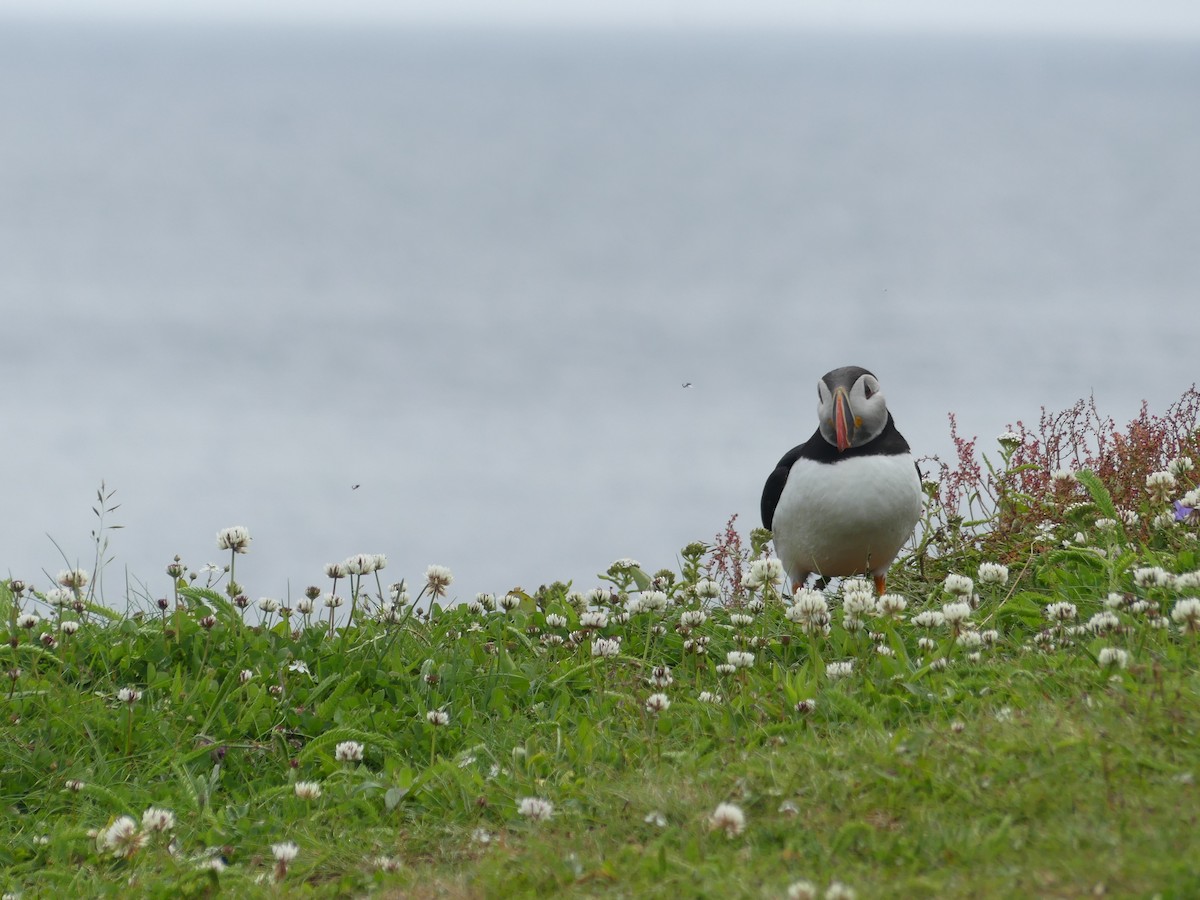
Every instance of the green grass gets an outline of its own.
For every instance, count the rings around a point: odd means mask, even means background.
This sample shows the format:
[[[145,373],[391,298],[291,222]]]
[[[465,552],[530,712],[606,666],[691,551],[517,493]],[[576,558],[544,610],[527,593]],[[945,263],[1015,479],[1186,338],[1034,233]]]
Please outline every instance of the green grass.
[[[0,889],[25,896],[738,897],[783,897],[794,882],[843,883],[862,897],[1200,897],[1200,804],[1193,781],[1200,766],[1200,639],[1170,617],[1181,596],[1196,596],[1197,575],[1174,586],[1139,587],[1135,569],[1155,565],[1179,575],[1197,570],[1195,527],[1086,527],[1077,507],[1041,541],[1012,537],[1007,584],[980,584],[967,631],[985,636],[980,646],[956,642],[948,625],[920,627],[913,617],[951,602],[941,580],[949,570],[975,577],[981,557],[970,549],[908,557],[894,569],[890,585],[909,599],[902,617],[868,616],[849,630],[836,597],[829,634],[808,635],[787,616],[774,583],[739,589],[726,581],[722,598],[702,598],[704,580],[739,547],[686,547],[676,573],[616,565],[606,576],[608,624],[581,631],[582,602],[560,583],[521,597],[511,612],[435,606],[428,617],[385,602],[389,591],[361,576],[339,584],[358,619],[331,632],[319,601],[313,615],[270,613],[260,624],[202,579],[167,579],[168,608],[118,617],[91,600],[82,585],[51,609],[48,593],[0,589],[0,620],[8,622],[0,764]],[[101,847],[95,832],[153,806],[174,812],[175,826],[132,848]],[[735,803],[746,817],[740,834],[713,828],[709,818],[719,803]],[[1113,591],[1117,627],[1099,635],[1086,626]],[[545,798],[555,809],[549,821],[533,822],[517,812],[525,797]],[[620,621],[616,613],[658,588],[669,603]],[[734,650],[753,652],[753,665],[722,675],[716,667]],[[286,840],[299,848],[286,872],[278,871],[271,847]],[[599,636],[622,639],[617,657],[595,658],[591,647]],[[1044,610],[1065,600],[1078,614],[1057,628]],[[362,761],[338,761],[335,748],[347,740],[363,745]],[[321,797],[303,801],[293,790],[297,780],[320,782]],[[1127,651],[1126,666],[1099,664],[1103,647]],[[1092,483],[1092,519],[1105,508],[1105,488]],[[670,685],[650,686],[656,665],[670,667]],[[831,679],[826,666],[852,660],[851,675]],[[646,698],[666,693],[670,708],[651,714]],[[683,611],[703,609],[706,622],[682,627]],[[450,723],[435,727],[425,715],[441,708]],[[126,686],[144,692],[134,703],[117,699]],[[227,863],[221,872],[201,865],[216,854]],[[77,633],[63,634],[60,620],[80,621]],[[1063,549],[1081,527],[1086,541]],[[29,628],[18,613],[42,616]]]

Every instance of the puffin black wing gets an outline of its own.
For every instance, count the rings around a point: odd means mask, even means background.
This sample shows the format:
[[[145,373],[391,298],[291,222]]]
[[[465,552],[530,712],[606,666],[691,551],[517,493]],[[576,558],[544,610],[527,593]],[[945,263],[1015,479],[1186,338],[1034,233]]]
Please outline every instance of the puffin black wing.
[[[811,441],[805,444],[798,445],[784,455],[766,481],[761,500],[761,514],[764,527],[769,530],[772,528],[774,513],[787,481],[793,464],[805,454],[805,449]],[[820,439],[819,434],[813,438]]]

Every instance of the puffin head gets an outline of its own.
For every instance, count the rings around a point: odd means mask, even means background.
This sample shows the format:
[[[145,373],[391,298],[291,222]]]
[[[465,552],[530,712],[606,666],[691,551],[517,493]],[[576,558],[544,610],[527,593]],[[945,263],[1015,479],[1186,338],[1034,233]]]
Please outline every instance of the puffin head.
[[[818,411],[820,432],[823,438],[840,452],[868,443],[880,434],[887,425],[889,414],[879,381],[873,373],[861,367],[849,366],[836,369],[824,375],[818,383],[819,402]]]

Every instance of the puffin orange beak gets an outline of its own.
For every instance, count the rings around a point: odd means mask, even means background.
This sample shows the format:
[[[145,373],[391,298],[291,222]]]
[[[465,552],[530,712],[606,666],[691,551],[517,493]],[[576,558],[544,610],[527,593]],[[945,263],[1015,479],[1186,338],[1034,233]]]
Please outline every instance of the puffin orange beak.
[[[838,452],[843,452],[851,447],[851,436],[857,423],[852,420],[850,403],[846,389],[838,386],[834,392],[834,428]]]

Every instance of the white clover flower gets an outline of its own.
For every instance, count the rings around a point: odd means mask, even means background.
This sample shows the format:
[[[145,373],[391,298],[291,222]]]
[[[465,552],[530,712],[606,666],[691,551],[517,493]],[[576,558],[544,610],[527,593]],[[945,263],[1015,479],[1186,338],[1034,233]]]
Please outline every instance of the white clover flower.
[[[698,627],[706,622],[708,617],[706,613],[702,610],[686,610],[681,613],[680,618],[680,624],[685,627],[690,628]]]
[[[1104,517],[1096,519],[1095,523],[1095,527],[1100,530],[1108,530],[1116,527],[1117,521],[1111,518]],[[1076,543],[1083,543],[1087,539],[1081,540],[1077,539],[1083,537],[1081,532],[1077,537]]]
[[[923,636],[918,639],[917,643],[918,647],[922,652],[927,653],[931,652],[937,649],[937,641],[929,637]]]
[[[1055,470],[1051,474],[1052,480],[1058,485],[1062,486],[1074,484],[1077,480],[1075,474],[1069,470],[1060,468]]]
[[[48,605],[55,608],[61,608],[69,606],[75,601],[75,594],[71,591],[64,588],[55,587],[47,590],[45,595],[45,599]]]
[[[426,718],[429,723],[435,727],[439,727],[448,725],[450,721],[449,713],[441,709],[430,710],[426,714]]]
[[[799,880],[789,885],[786,894],[787,900],[817,900],[819,895],[819,891],[817,887],[813,882],[805,880]]]
[[[661,611],[666,609],[669,604],[669,599],[665,592],[654,590],[649,590],[641,593],[641,601],[643,609],[654,611]]]
[[[126,687],[120,689],[117,694],[118,701],[127,705],[131,706],[140,700],[142,696],[142,691],[132,688]]]
[[[972,579],[966,576],[955,574],[950,574],[945,578],[944,585],[944,590],[951,595],[969,597],[973,592],[974,588],[974,584]]]
[[[749,588],[756,588],[776,585],[783,576],[783,567],[781,562],[776,558],[758,559],[752,561],[744,583]]]
[[[944,622],[952,627],[960,625],[968,620],[971,612],[971,608],[969,604],[965,602],[953,602],[943,605],[941,612]]]
[[[148,832],[162,832],[174,829],[176,822],[174,813],[163,808],[149,807],[142,815],[142,828]]]
[[[294,785],[295,796],[302,800],[314,800],[322,797],[322,788],[320,783],[316,781],[297,781]]]
[[[1066,622],[1074,620],[1077,615],[1077,609],[1075,605],[1067,601],[1059,601],[1049,604],[1045,609],[1045,615],[1049,620],[1057,622]]]
[[[811,714],[817,708],[817,701],[813,698],[806,698],[798,701],[795,705],[795,711],[800,714],[805,715]]]
[[[1164,587],[1171,587],[1176,577],[1162,568],[1156,566],[1135,569],[1133,575],[1134,583],[1139,587],[1145,588]]]
[[[722,702],[722,696],[718,693],[707,691],[701,691],[698,696],[699,703],[718,703]]]
[[[911,621],[916,626],[929,629],[940,627],[945,624],[945,618],[943,613],[938,610],[925,610],[912,617]]]
[[[287,666],[287,671],[307,675],[311,675],[310,670],[306,663],[302,660],[295,660]]]
[[[979,583],[984,584],[996,584],[1003,585],[1007,584],[1009,576],[1009,571],[1007,567],[1000,564],[989,562],[984,562],[979,565],[977,576]]]
[[[742,833],[745,828],[745,816],[743,811],[739,806],[729,803],[719,803],[709,818],[710,830],[723,830],[727,836],[732,837]]]
[[[278,599],[267,597],[259,598],[258,605],[260,610],[268,614],[277,612],[281,605]]]
[[[355,575],[361,575],[370,570],[370,557],[366,554],[355,554],[343,561],[342,566],[348,574]]]
[[[345,562],[337,562],[335,563],[327,563],[324,567],[324,574],[328,577],[335,580],[347,577],[350,572]]]
[[[648,712],[655,714],[661,713],[670,707],[670,700],[665,693],[654,693],[649,696],[646,701],[645,707]]]
[[[234,526],[220,530],[217,534],[217,548],[223,550],[229,550],[239,554],[247,553],[251,538],[247,528],[243,526]]]
[[[301,597],[296,602],[296,608],[299,613],[303,615],[308,615],[312,613],[314,608],[314,601],[307,597]]]
[[[648,684],[660,688],[665,688],[669,686],[673,683],[673,677],[669,666],[661,665],[653,668],[650,675],[647,679]]]
[[[1194,572],[1183,573],[1176,576],[1174,586],[1176,590],[1182,592],[1200,589],[1200,571],[1192,571]]]
[[[907,599],[901,595],[892,593],[885,593],[879,597],[876,603],[877,612],[883,616],[897,618],[903,614],[907,607]]]
[[[389,595],[393,604],[399,607],[407,606],[410,602],[410,597],[409,592],[404,582],[397,582],[389,585]]]
[[[602,658],[612,658],[617,656],[620,652],[620,643],[619,639],[597,638],[592,642],[592,656]]]
[[[525,797],[518,800],[518,814],[535,822],[547,821],[552,817],[554,810],[553,804],[544,798],[534,797]]]
[[[449,568],[439,565],[430,565],[425,572],[426,588],[434,598],[445,596],[450,585],[453,581],[453,576]]]
[[[825,900],[856,900],[857,896],[856,892],[850,887],[837,880],[831,882],[825,893]]]
[[[40,617],[32,613],[23,613],[17,617],[16,622],[17,627],[23,629],[31,629],[37,626],[41,620]]]
[[[665,828],[669,822],[666,817],[661,811],[653,810],[644,817],[643,821],[648,824],[661,828]]]
[[[1120,509],[1118,512],[1119,519],[1126,527],[1134,527],[1140,522],[1140,516],[1136,511],[1129,509]]]
[[[1100,649],[1097,656],[1097,660],[1100,666],[1105,667],[1113,667],[1121,669],[1125,669],[1128,661],[1128,653],[1124,650],[1119,648],[1105,647]]]
[[[727,663],[735,668],[748,668],[754,665],[755,655],[749,652],[735,650],[727,652],[726,659]]]
[[[1168,464],[1167,469],[1168,473],[1178,476],[1186,475],[1194,469],[1194,463],[1191,457],[1182,456],[1171,460]]]
[[[1086,624],[1086,628],[1093,633],[1097,635],[1105,634],[1118,628],[1120,624],[1118,617],[1111,611],[1105,610],[1093,615]]]
[[[270,845],[272,853],[277,862],[287,864],[295,860],[298,854],[298,848],[296,844],[290,841]]]
[[[522,599],[519,595],[511,593],[507,593],[496,600],[497,604],[500,609],[506,613],[514,611],[520,606]]]
[[[714,599],[720,596],[720,587],[718,583],[711,579],[705,578],[698,581],[694,588],[695,595],[702,599]]]
[[[1169,471],[1160,471],[1149,474],[1146,479],[1146,486],[1151,496],[1152,501],[1158,503],[1164,503],[1168,501],[1176,488],[1177,481],[1175,475]]]
[[[339,762],[357,762],[363,760],[363,745],[356,741],[351,740],[338,743],[335,748],[335,760]]]
[[[737,671],[737,666],[729,663],[716,664],[715,669],[716,673],[720,675],[731,675]]]
[[[255,673],[250,669],[245,669],[240,671],[239,676],[239,681],[242,685],[253,679]]]
[[[89,583],[90,579],[89,573],[85,570],[78,568],[59,571],[55,581],[63,587],[75,590],[81,589]]]
[[[983,642],[982,636],[978,632],[969,630],[960,633],[956,639],[956,645],[969,649],[974,649],[980,647]]]
[[[115,856],[131,856],[146,843],[146,835],[138,830],[138,824],[132,817],[125,815],[119,817],[110,825],[98,835],[97,843],[102,851],[110,851]]]
[[[585,629],[603,629],[609,624],[609,618],[607,613],[603,610],[590,610],[580,615],[580,628]]]
[[[826,675],[831,680],[836,680],[850,676],[853,672],[853,660],[842,660],[828,663],[826,667]]]
[[[1184,634],[1195,634],[1200,633],[1200,598],[1185,598],[1177,601],[1171,613],[1171,618]]]
[[[876,606],[876,601],[873,593],[870,588],[859,590],[847,590],[843,586],[843,610],[845,616],[857,618],[874,613]]]
[[[546,627],[553,628],[565,628],[568,623],[567,618],[561,614],[553,613],[548,613],[545,617]]]
[[[730,616],[730,623],[736,628],[744,628],[753,624],[755,620],[753,616],[740,613],[735,613]]]
[[[343,597],[328,593],[324,595],[323,602],[324,607],[328,609],[335,609],[341,607],[344,603]]]

